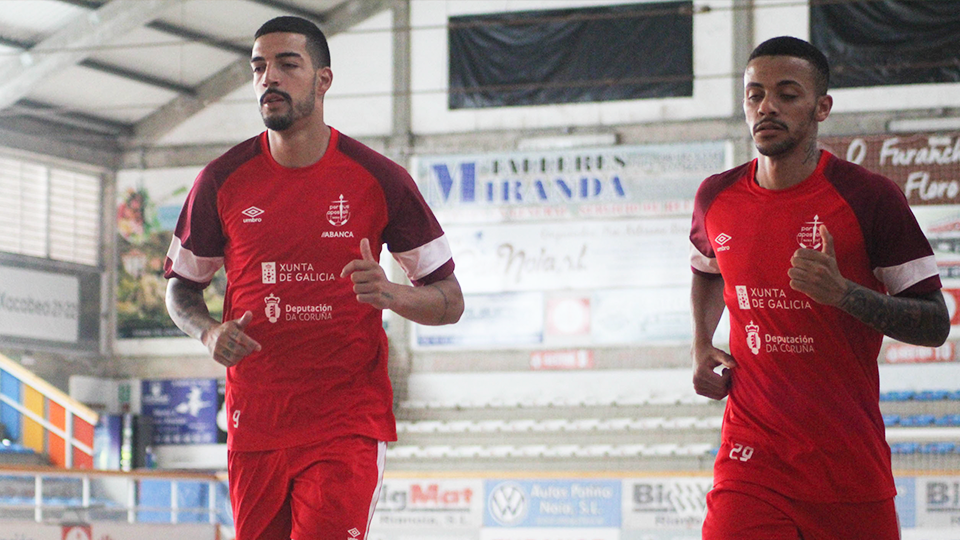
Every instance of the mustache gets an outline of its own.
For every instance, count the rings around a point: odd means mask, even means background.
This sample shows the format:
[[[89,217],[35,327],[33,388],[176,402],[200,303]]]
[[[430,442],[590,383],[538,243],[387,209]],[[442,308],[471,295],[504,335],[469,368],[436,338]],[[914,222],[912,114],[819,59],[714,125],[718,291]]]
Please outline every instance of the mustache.
[[[268,89],[260,98],[259,102],[262,107],[266,98],[272,94],[279,96],[290,103],[292,100],[291,96],[287,93],[276,89]]]
[[[774,119],[766,119],[757,122],[753,127],[753,131],[754,133],[762,126],[766,124],[770,124],[775,125],[785,130],[788,130],[788,126],[784,122]]]

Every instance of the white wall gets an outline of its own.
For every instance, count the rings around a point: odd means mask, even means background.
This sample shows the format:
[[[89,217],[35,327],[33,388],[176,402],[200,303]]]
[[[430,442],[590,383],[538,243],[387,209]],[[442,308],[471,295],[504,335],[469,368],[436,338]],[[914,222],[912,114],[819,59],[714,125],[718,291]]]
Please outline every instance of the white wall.
[[[501,1],[497,2],[461,1],[413,1],[412,6],[412,53],[413,131],[419,134],[430,134],[510,129],[535,129],[574,126],[608,126],[647,122],[726,117],[732,114],[731,75],[733,70],[731,41],[732,13],[729,9],[712,10],[694,17],[694,93],[693,97],[577,104],[480,109],[447,110],[449,80],[447,30],[447,17],[508,11],[596,6],[598,2],[578,1]],[[729,6],[731,0],[715,0],[698,5]],[[627,0],[614,0],[603,4],[635,3]]]
[[[833,113],[848,113],[896,110],[912,110],[960,106],[960,83],[954,84],[941,83],[920,85],[898,85],[864,88],[833,89],[829,92],[834,98]],[[804,39],[809,39],[809,3],[799,3],[794,0],[756,0],[756,8],[754,14],[754,34],[755,44],[761,43],[767,39],[782,35],[789,35]]]

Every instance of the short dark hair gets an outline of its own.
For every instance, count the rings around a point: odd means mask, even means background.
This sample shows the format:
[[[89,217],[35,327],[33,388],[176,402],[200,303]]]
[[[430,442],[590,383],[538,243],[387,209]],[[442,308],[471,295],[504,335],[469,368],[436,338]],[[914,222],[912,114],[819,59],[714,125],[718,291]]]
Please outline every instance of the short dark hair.
[[[331,63],[329,49],[325,35],[316,24],[304,18],[292,16],[280,16],[266,22],[256,32],[255,39],[267,34],[280,32],[300,34],[306,36],[306,47],[315,69],[319,69],[323,67],[330,67]]]
[[[815,72],[815,83],[818,96],[826,95],[829,86],[830,72],[829,63],[825,55],[815,46],[804,40],[788,36],[780,36],[765,41],[756,47],[750,55],[748,62],[758,57],[765,56],[787,56],[799,58],[805,60],[811,64]]]

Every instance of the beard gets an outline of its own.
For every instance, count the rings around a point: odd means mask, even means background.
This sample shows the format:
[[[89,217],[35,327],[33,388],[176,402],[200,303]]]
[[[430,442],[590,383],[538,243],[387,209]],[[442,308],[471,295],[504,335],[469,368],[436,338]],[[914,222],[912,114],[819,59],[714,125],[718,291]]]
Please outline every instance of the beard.
[[[305,100],[295,102],[289,94],[280,90],[272,89],[268,90],[260,97],[261,107],[265,98],[272,94],[282,97],[285,102],[288,106],[286,112],[281,112],[269,115],[261,109],[261,116],[264,123],[267,128],[274,131],[283,131],[290,128],[296,121],[312,113],[315,107],[316,93],[316,85],[314,82],[310,93]]]
[[[788,136],[784,140],[766,145],[755,142],[755,146],[760,154],[767,157],[771,157],[781,155],[789,152],[796,148],[802,141],[803,137],[796,135],[799,133],[805,133],[809,130],[809,126],[816,123],[816,108],[813,108],[806,122],[799,124],[793,130],[784,123],[778,120],[768,121],[777,124],[785,130]]]
[[[770,145],[762,145],[756,142],[755,146],[760,154],[767,157],[772,157],[787,153],[795,148],[801,142],[795,137],[791,136],[786,139]]]

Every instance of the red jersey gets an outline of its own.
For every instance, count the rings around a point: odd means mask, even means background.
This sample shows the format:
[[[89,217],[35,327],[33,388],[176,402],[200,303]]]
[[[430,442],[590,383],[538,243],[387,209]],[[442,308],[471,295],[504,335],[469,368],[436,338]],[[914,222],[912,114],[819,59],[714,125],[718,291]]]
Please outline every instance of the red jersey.
[[[815,173],[797,185],[783,190],[766,190],[755,183],[756,160],[705,180],[697,192],[691,234],[693,271],[703,275],[721,275],[724,281],[724,300],[730,316],[730,352],[736,361],[724,417],[721,447],[715,463],[714,484],[734,480],[762,485],[795,499],[825,502],[870,502],[892,497],[896,494],[879,402],[879,377],[877,359],[883,335],[837,308],[823,305],[790,288],[787,272],[792,254],[800,247],[821,249],[820,224],[825,224],[833,238],[841,275],[875,291],[912,296],[936,291],[941,287],[933,252],[898,187],[889,180],[823,151]]]
[[[385,441],[397,439],[387,367],[388,349],[380,310],[356,300],[350,278],[339,277],[344,265],[360,257],[360,239],[367,238],[377,259],[384,242],[414,284],[429,284],[453,274],[453,262],[447,240],[412,179],[402,167],[347,136],[334,131],[323,159],[308,167],[284,168],[271,157],[266,133],[241,143],[208,165],[198,176],[181,213],[165,264],[166,278],[176,277],[204,288],[221,265],[225,267],[228,284],[224,302],[224,320],[236,319],[249,310],[255,316],[245,331],[263,347],[227,370],[228,448],[237,451],[267,450],[309,444],[343,435],[362,435]]]

